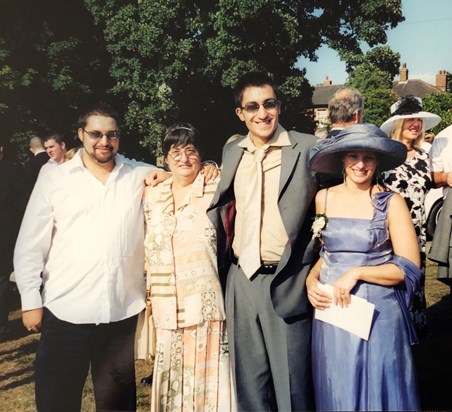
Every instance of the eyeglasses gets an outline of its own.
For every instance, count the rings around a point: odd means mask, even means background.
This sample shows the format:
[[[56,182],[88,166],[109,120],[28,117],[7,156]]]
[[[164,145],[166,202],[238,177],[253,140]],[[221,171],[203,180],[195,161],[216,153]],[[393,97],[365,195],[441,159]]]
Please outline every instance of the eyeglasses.
[[[115,140],[119,138],[120,134],[119,130],[115,130],[109,131],[104,133],[99,131],[88,131],[84,129],[81,129],[88,134],[91,139],[96,140],[101,140],[104,135],[106,136],[108,140]]]
[[[188,157],[197,157],[199,156],[199,152],[194,148],[185,148],[187,149],[179,150],[174,150],[170,152],[168,152],[168,155],[176,162],[180,161],[182,157],[182,154],[184,154]]]
[[[261,106],[263,106],[265,110],[271,110],[276,108],[280,105],[280,101],[276,99],[269,99],[260,104],[256,102],[249,103],[244,106],[239,107],[249,113],[254,113],[258,112]]]

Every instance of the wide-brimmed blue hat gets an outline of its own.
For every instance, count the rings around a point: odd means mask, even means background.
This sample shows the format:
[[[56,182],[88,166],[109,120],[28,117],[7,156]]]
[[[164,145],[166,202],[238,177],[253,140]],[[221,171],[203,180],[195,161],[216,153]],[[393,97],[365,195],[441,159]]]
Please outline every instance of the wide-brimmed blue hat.
[[[311,148],[308,164],[311,169],[316,172],[329,173],[335,174],[340,172],[343,167],[342,161],[345,153],[357,150],[369,151],[376,154],[378,161],[378,169],[381,171],[393,169],[401,164],[406,160],[407,154],[407,149],[405,145],[397,141],[390,139],[381,129],[374,125],[366,123],[359,123],[345,128],[339,133],[333,137],[327,138],[318,142],[315,146]]]

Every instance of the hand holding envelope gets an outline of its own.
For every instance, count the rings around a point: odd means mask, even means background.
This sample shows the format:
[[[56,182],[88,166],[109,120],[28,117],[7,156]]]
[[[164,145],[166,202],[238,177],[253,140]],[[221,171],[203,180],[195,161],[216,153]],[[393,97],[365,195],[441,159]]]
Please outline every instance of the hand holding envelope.
[[[320,310],[315,308],[314,318],[341,328],[360,337],[365,340],[368,340],[374,312],[375,308],[375,305],[362,298],[352,295],[351,296],[351,303],[346,307],[342,307],[339,305],[331,304],[328,308]],[[318,283],[318,287],[329,294],[333,295],[334,289],[332,286],[325,284]]]

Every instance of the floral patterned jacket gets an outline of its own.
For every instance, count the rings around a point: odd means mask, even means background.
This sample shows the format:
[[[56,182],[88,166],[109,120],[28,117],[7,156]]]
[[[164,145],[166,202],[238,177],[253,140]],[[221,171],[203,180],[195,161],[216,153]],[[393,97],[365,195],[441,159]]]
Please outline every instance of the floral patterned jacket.
[[[219,179],[204,185],[204,177],[198,174],[191,189],[178,209],[174,210],[173,194],[171,190],[172,178],[155,187],[148,187],[145,192],[143,202],[146,227],[145,236],[145,244],[147,275],[147,285],[155,328],[174,329],[192,326],[210,320],[225,320],[223,297],[217,270],[216,241],[215,229],[205,213],[215,192]]]

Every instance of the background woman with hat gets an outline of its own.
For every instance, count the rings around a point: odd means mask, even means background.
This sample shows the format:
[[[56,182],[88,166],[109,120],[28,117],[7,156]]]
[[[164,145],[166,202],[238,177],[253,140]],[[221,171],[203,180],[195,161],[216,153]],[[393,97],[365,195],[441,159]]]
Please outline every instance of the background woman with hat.
[[[327,173],[343,171],[344,183],[319,191],[316,197],[317,221],[314,225],[314,236],[321,237],[322,247],[319,259],[307,277],[308,298],[317,311],[336,305],[347,308],[353,295],[363,298],[375,305],[369,336],[367,340],[331,324],[315,319],[313,323],[312,350],[314,386],[317,410],[419,410],[413,360],[410,345],[417,339],[408,312],[408,304],[415,286],[420,277],[418,248],[414,229],[406,204],[400,195],[386,189],[376,181],[377,170],[394,169],[406,159],[406,147],[401,143],[390,139],[378,127],[367,124],[358,124],[346,128],[335,137],[320,142],[311,150],[309,164],[313,171]],[[327,293],[323,284],[332,286],[332,294]]]
[[[406,201],[416,232],[421,258],[421,270],[423,275],[419,287],[416,291],[409,310],[419,336],[425,336],[427,332],[427,322],[425,292],[425,263],[426,241],[426,216],[424,203],[426,195],[433,186],[430,170],[430,165],[428,153],[420,147],[424,139],[425,131],[430,129],[437,125],[441,120],[439,116],[422,110],[422,99],[412,96],[408,96],[401,99],[390,107],[392,116],[381,125],[381,129],[386,132],[391,139],[399,141],[407,147],[407,156],[404,162],[396,168],[382,173],[382,180],[387,187],[401,195]]]

